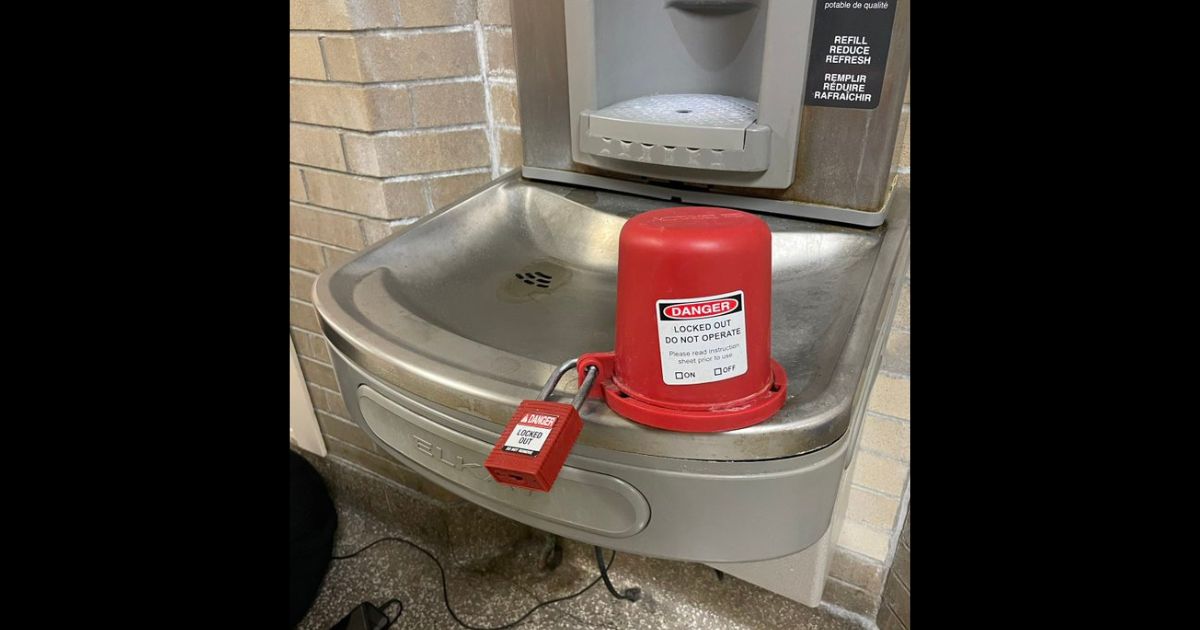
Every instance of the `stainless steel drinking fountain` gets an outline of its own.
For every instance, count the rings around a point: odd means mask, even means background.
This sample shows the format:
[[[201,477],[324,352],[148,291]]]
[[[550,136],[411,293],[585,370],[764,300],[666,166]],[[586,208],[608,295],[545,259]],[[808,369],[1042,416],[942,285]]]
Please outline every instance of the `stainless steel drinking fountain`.
[[[313,294],[348,409],[354,419],[383,449],[420,474],[455,494],[517,521],[576,540],[636,554],[706,563],[812,606],[818,603],[841,518],[855,446],[908,254],[909,193],[896,183],[893,159],[907,68],[908,2],[895,5],[874,108],[806,106],[805,59],[820,48],[826,14],[809,0],[569,0],[517,2],[512,6],[525,156],[524,166],[320,275]],[[618,233],[627,218],[649,209],[682,204],[709,204],[758,211],[773,232],[773,354],[789,374],[788,399],[782,410],[765,423],[727,433],[680,433],[654,429],[625,420],[596,399],[581,408],[586,426],[551,492],[543,493],[496,484],[481,465],[519,402],[534,396],[557,365],[568,358],[613,347]],[[738,141],[720,115],[681,124],[653,107],[721,100],[717,96],[755,103],[758,111],[735,121],[746,139],[737,169],[713,169],[717,143]],[[644,158],[603,153],[607,143],[650,144]],[[665,152],[691,143],[706,155],[693,164]],[[743,43],[735,50],[705,51],[703,41],[721,42],[725,31]],[[644,47],[639,67],[629,67],[625,49]],[[646,99],[623,109],[621,103],[666,94],[688,98]],[[576,388],[564,380],[558,396],[569,397]]]

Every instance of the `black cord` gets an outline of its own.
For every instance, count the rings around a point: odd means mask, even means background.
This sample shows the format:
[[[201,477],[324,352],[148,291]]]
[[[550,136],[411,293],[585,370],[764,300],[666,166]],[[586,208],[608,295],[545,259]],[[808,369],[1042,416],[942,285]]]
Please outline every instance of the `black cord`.
[[[438,568],[441,576],[444,603],[449,614],[459,625],[470,630],[504,630],[515,626],[521,623],[535,612],[544,606],[578,597],[604,579],[608,583],[607,570],[615,560],[616,553],[614,550],[606,566],[601,562],[601,577],[597,577],[585,587],[575,593],[558,598],[540,602],[515,621],[503,625],[488,628],[472,626],[462,621],[451,607],[449,599],[446,573],[440,560],[430,552],[417,544],[403,538],[390,536],[380,538],[350,554],[332,557],[332,560],[343,560],[353,558],[381,542],[390,541],[402,542],[416,549],[434,561]]]
[[[627,589],[622,593],[617,592],[609,578],[606,567],[603,561],[602,551],[599,546],[594,546],[595,555],[600,573],[607,589],[615,598],[632,602],[638,601],[641,597],[641,590],[637,587],[632,587]]]

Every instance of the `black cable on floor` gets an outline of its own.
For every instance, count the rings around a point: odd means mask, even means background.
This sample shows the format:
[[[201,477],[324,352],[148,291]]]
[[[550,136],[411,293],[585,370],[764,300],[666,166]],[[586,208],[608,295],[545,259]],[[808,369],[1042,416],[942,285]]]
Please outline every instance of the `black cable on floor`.
[[[615,598],[635,602],[641,598],[641,590],[637,587],[632,587],[627,589],[622,593],[617,592],[609,578],[606,567],[603,561],[602,551],[599,546],[594,546],[596,560],[602,578],[608,590]]]
[[[500,626],[490,627],[479,627],[470,625],[460,619],[450,605],[446,573],[440,560],[429,551],[413,542],[400,537],[388,536],[380,538],[352,553],[340,556],[334,555],[332,560],[344,560],[352,558],[360,554],[381,542],[390,541],[402,542],[416,549],[434,561],[438,568],[441,576],[444,603],[449,614],[459,625],[470,630],[504,630],[520,624],[536,611],[545,606],[577,597],[590,589],[603,579],[616,596],[607,577],[607,571],[615,560],[616,553],[614,550],[607,564],[603,563],[599,548],[595,548],[600,561],[601,575],[577,592],[562,597],[540,602],[515,621]],[[623,599],[627,598],[616,595]]]

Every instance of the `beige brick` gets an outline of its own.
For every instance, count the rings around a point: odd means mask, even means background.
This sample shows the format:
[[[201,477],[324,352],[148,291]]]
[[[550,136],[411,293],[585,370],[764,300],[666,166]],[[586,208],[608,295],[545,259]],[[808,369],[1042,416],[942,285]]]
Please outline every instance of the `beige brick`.
[[[479,68],[473,33],[468,31],[446,33],[377,34],[353,36],[330,36],[322,38],[328,74],[331,80],[357,82],[381,82],[453,77],[478,74]]]
[[[519,104],[516,86],[507,84],[491,84],[490,89],[493,119],[497,125],[520,126]]]
[[[342,418],[349,420],[350,414],[343,401],[340,393],[336,391],[321,389],[322,396],[321,397],[323,405],[321,409]]]
[[[410,127],[412,118],[410,94],[403,86],[354,86],[299,83],[293,82],[290,91],[290,112],[292,121],[345,128],[363,131],[392,130]]]
[[[873,616],[876,612],[878,600],[876,596],[856,587],[844,583],[836,579],[826,580],[824,590],[822,594],[822,601],[832,604],[851,612],[865,616]]]
[[[910,126],[907,114],[905,116],[905,132],[902,144],[900,158],[897,164],[901,167],[910,167],[910,155],[909,151],[910,147]]]
[[[345,134],[345,147],[350,168],[353,172],[377,176],[405,175],[484,166],[489,165],[489,155],[485,131],[481,129],[439,132],[420,132],[396,136],[388,135],[373,135]],[[311,199],[316,197],[310,180],[309,192]],[[423,213],[414,212],[403,216],[416,216]]]
[[[491,25],[511,25],[510,0],[478,0],[478,15],[481,23]]]
[[[868,410],[900,418],[908,419],[910,415],[910,381],[879,373],[876,378],[868,403]],[[311,195],[311,182],[310,184],[310,197]]]
[[[376,218],[397,218],[424,214],[428,209],[420,181],[401,182],[386,182],[378,179],[324,171],[306,171],[305,175],[310,203]]]
[[[369,436],[356,425],[343,418],[339,418],[322,410],[317,412],[317,419],[323,434],[342,441],[367,451],[375,452],[376,447]]]
[[[311,301],[312,289],[316,276],[302,271],[291,270],[290,275],[290,294],[294,298],[306,301]]]
[[[331,360],[326,341],[322,335],[316,334],[301,330],[293,329],[292,332],[294,338],[303,342],[304,346],[303,352],[298,344],[297,347],[297,352],[302,355],[323,363],[331,364]]]
[[[351,218],[293,203],[290,209],[290,224],[291,234],[312,240],[352,249],[362,248],[365,243],[361,227],[357,221]]]
[[[290,300],[290,324],[295,327],[310,331],[319,333],[320,329],[318,318],[315,309],[311,304],[294,300]]]
[[[504,28],[499,30],[489,30],[485,31],[485,37],[488,65],[488,71],[490,75],[515,75],[515,53],[511,29]]]
[[[506,29],[500,30],[487,30],[485,35],[489,74],[515,74],[515,65],[514,61],[515,55],[511,29]]]
[[[832,554],[829,569],[829,575],[842,581],[871,593],[878,595],[882,591],[885,572],[882,564],[849,552],[839,547],[835,547]]]
[[[468,194],[487,183],[491,178],[489,173],[477,173],[436,178],[428,180],[426,184],[429,188],[432,205],[434,210],[444,207],[463,198]]]
[[[873,530],[854,522],[846,521],[842,525],[838,541],[839,546],[879,561],[883,561],[886,557],[889,544],[889,538],[887,534]]]
[[[307,381],[330,389],[338,389],[338,384],[333,370],[330,366],[324,365],[306,357],[299,358],[302,371]]]
[[[324,254],[325,266],[330,266],[339,265],[353,257],[355,253],[326,247],[322,247]]]
[[[480,82],[467,82],[419,86],[411,87],[411,94],[415,128],[487,122],[487,117],[483,86]]]
[[[334,129],[295,124],[291,124],[289,140],[290,156],[291,162],[337,170],[347,170],[338,130]]]
[[[405,27],[417,27],[438,26],[473,23],[475,17],[475,0],[399,0],[399,5],[401,20]]]
[[[311,333],[302,330],[297,328],[290,328],[291,337],[295,350],[297,354],[306,356],[311,353],[310,344]]]
[[[910,375],[910,334],[904,331],[892,329],[889,333],[886,344],[881,369],[903,375]]]
[[[322,270],[324,266],[324,261],[321,254],[320,246],[310,243],[292,238],[290,240],[289,258],[290,266],[311,271],[318,272]]]
[[[891,531],[895,523],[896,515],[899,509],[899,500],[875,494],[859,488],[851,487],[848,493],[846,518],[880,530]]]
[[[892,324],[893,329],[910,330],[910,289],[909,282],[905,281],[901,289],[896,308]]]
[[[414,489],[419,488],[422,482],[420,475],[405,468],[395,461],[380,454],[376,451],[369,451],[352,445],[326,434],[326,443],[330,453],[336,457],[350,462],[385,478]]]
[[[306,30],[353,30],[401,26],[395,4],[390,0],[290,0],[290,28]]]
[[[910,432],[909,425],[905,422],[868,413],[865,415],[860,446],[889,456],[904,461],[910,461]]]
[[[313,35],[293,34],[290,37],[289,68],[291,77],[298,78],[324,80],[325,76],[320,46],[317,36]]]
[[[514,168],[520,167],[523,163],[523,148],[522,139],[519,131],[506,129],[498,129],[497,133],[500,146],[499,158],[500,162],[500,172],[506,172]]]
[[[369,220],[364,220],[363,225],[365,236],[368,244],[372,245],[393,235],[393,228],[387,221]]]
[[[290,199],[296,201],[307,201],[304,182],[300,169],[294,166],[290,166]]]
[[[899,497],[903,491],[909,469],[906,464],[868,452],[861,451],[857,453],[852,478],[853,484],[895,497]]]

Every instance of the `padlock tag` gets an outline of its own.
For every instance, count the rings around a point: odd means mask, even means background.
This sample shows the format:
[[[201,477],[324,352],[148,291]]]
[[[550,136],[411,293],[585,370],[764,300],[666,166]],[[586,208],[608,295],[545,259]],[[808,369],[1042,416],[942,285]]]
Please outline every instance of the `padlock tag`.
[[[502,450],[506,452],[523,454],[529,456],[535,456],[541,451],[557,420],[557,416],[541,413],[530,412],[525,414],[512,429],[508,438],[503,444]]]

